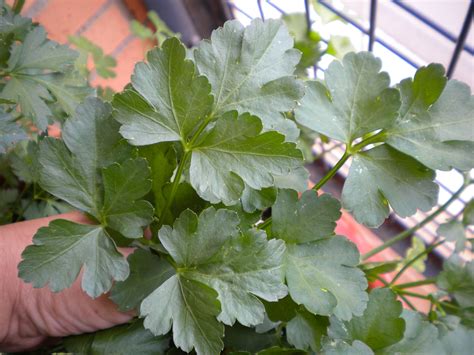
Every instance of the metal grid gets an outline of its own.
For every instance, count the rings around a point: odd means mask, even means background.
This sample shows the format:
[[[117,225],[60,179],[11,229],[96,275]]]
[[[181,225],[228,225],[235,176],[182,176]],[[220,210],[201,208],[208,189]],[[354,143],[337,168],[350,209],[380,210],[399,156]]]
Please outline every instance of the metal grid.
[[[466,39],[470,29],[474,7],[474,1],[471,1],[465,16],[461,30],[456,38],[441,26],[413,8],[405,2],[393,0],[395,4],[428,27],[434,30],[441,36],[456,44],[450,60],[446,76],[451,77],[454,72],[460,56],[463,51],[470,55],[474,55],[474,49],[466,44]],[[376,31],[377,9],[377,0],[368,0],[367,5],[371,7],[368,24],[362,24],[357,20],[347,15],[325,0],[319,0],[318,3],[337,15],[363,34],[367,36],[367,50],[372,52],[375,44],[382,46],[415,69],[421,66],[389,42],[377,36]],[[437,236],[436,232],[439,225],[452,218],[458,216],[467,202],[474,197],[474,190],[471,186],[453,202],[447,210],[417,232],[416,235],[420,237],[427,243],[432,242]],[[456,171],[448,172],[437,172],[437,182],[440,186],[439,205],[447,201],[462,184],[463,180],[462,174]],[[339,160],[344,151],[343,144],[332,142],[327,144],[317,141],[313,147],[316,155],[324,154],[324,159],[330,168]],[[267,18],[265,8],[271,7],[283,15],[287,13],[282,9],[283,1],[271,0],[256,0],[259,15],[263,19]],[[403,219],[396,216],[400,223],[407,228],[412,227],[425,218],[429,213],[419,212],[413,216]],[[250,19],[254,17],[237,5],[238,1],[227,1],[229,8],[233,13]],[[312,25],[312,12],[310,8],[309,0],[299,0],[303,3],[309,32]],[[446,244],[436,250],[445,258],[453,252],[453,245]],[[315,67],[311,76],[320,78],[324,77],[324,69]],[[347,176],[350,164],[345,164],[339,172],[343,177]],[[465,257],[472,258],[472,254],[470,253]]]

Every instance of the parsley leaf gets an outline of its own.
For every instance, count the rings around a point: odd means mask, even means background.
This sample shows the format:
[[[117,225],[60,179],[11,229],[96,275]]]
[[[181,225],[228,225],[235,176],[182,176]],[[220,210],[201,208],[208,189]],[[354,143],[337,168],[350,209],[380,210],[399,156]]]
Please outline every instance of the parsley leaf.
[[[140,310],[141,315],[145,317],[144,326],[156,335],[166,334],[173,327],[173,342],[184,351],[189,352],[194,348],[197,354],[219,354],[224,345],[221,339],[224,334],[224,326],[217,321],[216,317],[220,312],[220,306],[217,297],[217,292],[202,283],[184,278],[179,275],[174,275],[166,281],[142,302]]]
[[[327,195],[318,196],[314,191],[306,191],[299,202],[296,192],[287,190],[280,190],[273,209],[272,235],[287,241],[286,266],[286,278],[290,295],[295,302],[303,305],[314,314],[329,315],[334,314],[341,319],[348,320],[354,315],[362,315],[367,302],[367,295],[365,291],[367,282],[362,271],[357,268],[359,261],[359,254],[355,245],[343,237],[331,237],[334,233],[335,222],[340,216],[340,205],[337,200]],[[312,214],[312,218],[307,217]]]
[[[327,334],[327,327],[330,323],[326,317],[316,316],[305,310],[299,310],[294,318],[287,323],[286,332],[288,342],[297,348],[306,350],[310,349],[316,352],[321,348],[321,337]]]
[[[262,121],[265,130],[276,130],[284,134],[288,140],[295,140],[298,136],[298,131],[294,123],[276,112],[287,112],[295,108],[296,102],[304,95],[302,84],[292,75],[300,59],[300,53],[293,48],[293,41],[282,21],[269,19],[265,21],[256,18],[245,28],[237,21],[227,21],[223,27],[214,31],[209,41],[202,41],[194,52],[194,56],[199,72],[209,79],[215,99],[213,112],[217,117],[231,110],[237,110],[240,114],[248,112],[259,117]]]
[[[382,145],[365,152],[358,153],[354,158],[342,192],[343,207],[352,212],[357,221],[371,227],[378,227],[389,214],[389,204],[398,215],[402,217],[412,216],[417,210],[428,211],[437,203],[437,197],[439,188],[437,184],[433,182],[435,175],[434,171],[428,169],[411,157],[401,153],[390,147]]]
[[[404,309],[401,317],[405,320],[406,326],[403,338],[399,342],[377,351],[377,354],[435,354],[440,349],[440,345],[438,338],[438,331],[435,325],[423,319],[422,314]]]
[[[205,77],[197,75],[193,62],[186,58],[186,49],[176,37],[164,41],[162,48],[157,48],[147,53],[148,63],[138,63],[132,77],[132,84],[134,91],[130,89],[114,97],[113,104],[117,111],[115,117],[122,125],[120,133],[134,145],[145,145],[167,141],[182,141],[184,145],[198,126],[211,111],[213,99],[210,93],[210,85]]]
[[[465,227],[463,223],[459,221],[454,220],[449,222],[442,224],[438,227],[437,234],[446,238],[447,240],[455,243],[455,251],[457,252],[464,251],[466,243],[466,238]]]
[[[27,282],[31,282],[34,287],[44,287],[47,283],[52,292],[57,292],[65,288],[70,287],[79,274],[80,270],[84,265],[84,273],[82,277],[82,288],[92,297],[97,297],[109,290],[112,284],[112,280],[123,281],[128,277],[129,269],[127,262],[116,249],[114,243],[101,226],[87,225],[82,225],[66,220],[54,220],[46,227],[39,229],[33,240],[33,245],[27,247],[22,255],[23,260],[19,265],[19,276]]]
[[[373,350],[379,350],[395,343],[402,339],[405,329],[405,321],[400,316],[402,312],[402,304],[396,300],[396,295],[389,289],[384,288],[382,289],[374,289],[369,295],[369,301],[363,315],[354,318],[347,322],[343,322],[334,317],[331,318],[331,324],[328,332],[330,337],[347,341],[359,340],[365,343]]]
[[[28,137],[23,129],[16,123],[14,119],[9,113],[5,113],[1,107],[0,109],[0,154],[6,153],[7,150],[16,143],[20,141],[28,139]]]
[[[85,334],[69,337],[64,340],[65,346],[69,352],[85,354],[100,354],[111,353],[119,355],[124,355],[132,353],[137,353],[147,355],[160,354],[164,354],[169,345],[169,337],[156,337],[150,332],[143,328],[143,321],[135,321],[131,324],[127,324],[114,327],[109,329],[103,330],[90,334]]]
[[[438,276],[437,283],[440,288],[452,294],[461,307],[474,307],[474,262],[464,262],[458,255],[453,255],[443,263],[443,271]]]
[[[138,249],[127,258],[130,266],[130,276],[124,281],[118,282],[113,286],[110,297],[115,303],[119,305],[120,310],[127,311],[137,308],[144,299],[169,278],[175,274],[174,270],[166,260],[148,251],[142,249]]]
[[[24,116],[31,118],[40,130],[45,130],[49,119],[53,114],[48,105],[56,99],[67,114],[72,114],[78,103],[93,92],[86,84],[84,80],[71,80],[74,63],[77,57],[77,53],[66,46],[57,43],[46,38],[46,33],[43,27],[39,26],[29,32],[22,43],[13,44],[6,71],[10,77],[1,93],[1,97],[18,103]]]
[[[211,206],[198,216],[189,210],[184,211],[175,222],[173,228],[164,225],[159,233],[160,242],[175,262],[178,274],[169,279],[142,302],[141,313],[145,317],[145,326],[157,334],[165,334],[168,330],[173,320],[174,342],[185,351],[189,351],[192,347],[186,339],[195,339],[194,344],[198,353],[213,353],[222,347],[220,329],[223,329],[215,317],[227,324],[233,324],[236,320],[245,325],[255,325],[261,323],[264,317],[264,306],[257,297],[270,301],[275,301],[285,296],[287,292],[283,280],[283,256],[285,249],[284,242],[276,240],[267,241],[265,233],[261,231],[250,230],[242,234],[238,230],[239,221],[235,212],[223,209],[216,210]],[[180,299],[170,307],[163,304],[163,299]],[[199,302],[213,303],[216,296],[216,307],[202,307]],[[193,324],[184,325],[182,318],[191,316]],[[205,328],[207,334],[202,334]]]
[[[462,170],[468,170],[474,167],[474,162],[471,156],[474,146],[474,131],[472,127],[472,120],[474,109],[474,98],[470,93],[470,88],[465,84],[452,79],[446,83],[447,79],[444,75],[444,68],[438,64],[432,64],[418,69],[414,79],[407,79],[401,82],[399,86],[402,100],[400,115],[397,120],[387,132],[388,138],[387,143],[404,153],[412,156],[425,165],[433,169],[448,170],[455,168]]]
[[[284,176],[302,166],[302,155],[294,143],[285,143],[283,135],[276,132],[261,133],[262,125],[256,117],[244,114],[237,117],[237,113],[233,111],[226,114],[216,122],[215,127],[202,137],[197,143],[192,153],[190,168],[190,182],[201,197],[213,203],[222,202],[227,205],[235,204],[240,197],[246,185],[257,190],[274,185],[276,176]]]
[[[338,355],[342,354],[347,355],[373,355],[374,353],[366,344],[358,340],[353,341],[351,344],[339,339],[331,339],[325,338],[325,340],[323,343],[323,353],[326,355]]]
[[[331,63],[325,73],[325,85],[315,81],[310,81],[300,105],[295,111],[295,115],[297,122],[322,134],[350,145],[355,139],[373,131],[387,127],[396,119],[400,103],[398,90],[389,88],[390,80],[388,74],[380,71],[382,63],[370,53],[365,52],[347,54],[341,62],[335,61]]]

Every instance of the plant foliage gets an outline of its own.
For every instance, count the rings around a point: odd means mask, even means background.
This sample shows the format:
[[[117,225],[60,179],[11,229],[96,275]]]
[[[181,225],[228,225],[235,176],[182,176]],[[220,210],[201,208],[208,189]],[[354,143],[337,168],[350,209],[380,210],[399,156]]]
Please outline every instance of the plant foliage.
[[[330,195],[305,190],[307,176],[301,151],[297,147],[298,125],[347,145],[341,164],[352,158],[349,174],[342,195],[342,205],[362,223],[373,228],[381,224],[391,211],[403,217],[431,209],[437,201],[438,188],[434,181],[435,169],[474,169],[471,157],[474,101],[466,84],[446,79],[441,65],[422,66],[413,77],[391,87],[388,74],[381,71],[381,61],[369,53],[351,53],[330,65],[323,81],[300,81],[294,73],[301,56],[283,22],[254,20],[246,28],[236,21],[229,21],[189,53],[176,36],[168,39],[147,54],[147,61],[137,64],[129,85],[108,104],[97,98],[83,98],[92,93],[88,87],[70,83],[77,52],[47,39],[44,30],[4,7],[0,34],[10,49],[2,48],[2,105],[0,149],[19,155],[13,170],[25,181],[31,181],[51,198],[88,214],[90,225],[58,219],[38,231],[19,265],[19,276],[36,287],[48,287],[55,292],[68,288],[82,272],[82,289],[94,298],[108,292],[122,311],[135,310],[142,320],[100,332],[72,337],[63,342],[69,351],[91,353],[177,353],[178,349],[199,354],[242,353],[272,354],[411,353],[421,352],[458,353],[472,348],[473,266],[455,257],[448,260],[437,281],[444,294],[431,296],[434,309],[429,318],[418,312],[404,311],[396,296],[404,294],[401,285],[369,290],[367,282],[397,268],[398,260],[384,264],[362,263],[357,246],[334,231],[341,214],[339,201]],[[58,106],[65,115],[61,138],[44,137],[21,148],[9,148],[24,137],[18,116],[30,119],[41,130],[45,130]],[[467,245],[459,230],[472,223],[472,206],[467,207],[462,222],[453,221],[440,232],[457,243],[458,252]],[[1,191],[0,204],[17,198],[14,189]],[[135,251],[126,259],[117,246],[135,246]],[[261,223],[262,212],[271,206],[272,218]],[[446,316],[458,320],[444,327]],[[417,261],[428,248],[413,256]]]

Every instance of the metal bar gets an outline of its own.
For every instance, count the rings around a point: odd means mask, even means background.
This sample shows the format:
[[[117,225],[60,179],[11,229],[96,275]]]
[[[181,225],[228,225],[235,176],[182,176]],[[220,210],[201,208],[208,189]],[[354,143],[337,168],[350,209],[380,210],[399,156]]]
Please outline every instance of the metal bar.
[[[267,0],[267,3],[273,7],[282,14],[286,14],[287,13],[275,4],[269,0]]]
[[[265,20],[264,14],[262,6],[261,0],[257,0],[258,8],[259,8],[260,16],[262,20]]]
[[[447,30],[436,23],[417,10],[412,7],[405,2],[398,0],[393,0],[393,3],[400,7],[420,21],[422,22],[455,44],[457,41],[456,37],[451,33],[447,31]],[[464,50],[465,50],[472,55],[474,55],[474,48],[465,43]]]
[[[250,19],[252,19],[254,18],[247,13],[238,7],[234,4],[230,2],[227,3],[231,11],[233,9],[241,13],[245,16]]]
[[[376,19],[377,11],[377,0],[371,0],[370,3],[370,19],[369,36],[368,51],[372,52],[375,38]]]
[[[320,0],[319,3],[336,14],[347,22],[348,22],[355,27],[365,34],[369,34],[368,30],[358,23],[338,10],[328,3],[326,1]],[[419,65],[403,54],[384,41],[380,39],[375,37],[375,42],[379,43],[393,53],[415,68],[419,68]]]
[[[460,33],[458,39],[448,68],[447,73],[448,78],[450,78],[454,72],[468,34],[471,26],[473,13],[474,9],[474,1],[471,1]]]

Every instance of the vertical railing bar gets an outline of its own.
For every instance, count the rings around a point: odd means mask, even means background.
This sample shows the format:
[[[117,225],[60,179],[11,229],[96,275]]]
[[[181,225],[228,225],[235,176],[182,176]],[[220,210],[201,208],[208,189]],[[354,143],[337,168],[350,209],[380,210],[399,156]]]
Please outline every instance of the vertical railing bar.
[[[461,31],[457,40],[455,48],[448,68],[447,73],[448,78],[451,78],[452,74],[453,74],[462,51],[468,34],[471,26],[472,19],[474,8],[474,1],[471,0]]]
[[[400,0],[393,0],[394,5],[395,4],[413,16],[418,20],[422,22],[426,25],[440,34],[451,42],[456,43],[457,40],[455,36],[440,25],[430,19],[423,14],[406,3]],[[472,56],[474,53],[474,47],[472,47],[467,44],[464,45],[464,50],[468,51]]]
[[[375,39],[376,18],[377,14],[377,0],[371,0],[370,3],[370,16],[369,23],[370,21],[369,34],[369,38],[368,49],[371,53],[373,51],[373,47]]]
[[[257,4],[259,9],[261,19],[262,19],[264,22],[265,18],[262,6],[261,0],[257,0]]]
[[[368,30],[351,18],[331,5],[325,1],[319,0],[319,3],[343,19],[355,27],[364,34],[368,35]],[[419,68],[419,65],[381,39],[376,37],[375,41],[379,43],[387,49],[415,68]]]

